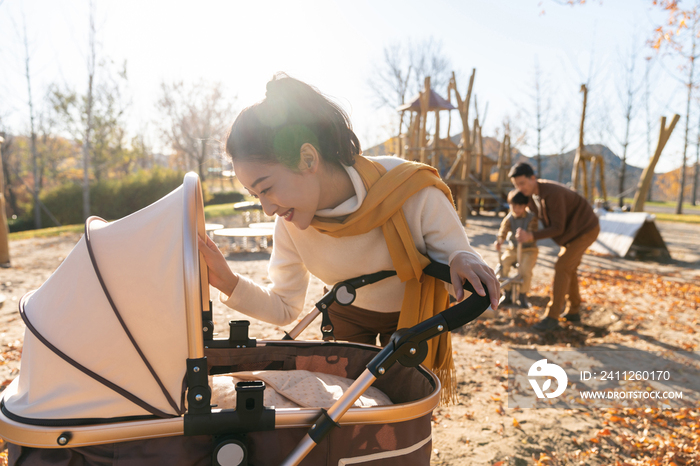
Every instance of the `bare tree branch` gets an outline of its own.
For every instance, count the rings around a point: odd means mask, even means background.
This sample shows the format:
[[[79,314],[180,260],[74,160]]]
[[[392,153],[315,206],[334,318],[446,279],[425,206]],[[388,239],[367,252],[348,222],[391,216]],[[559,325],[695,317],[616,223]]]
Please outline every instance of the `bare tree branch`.
[[[186,169],[196,168],[202,180],[206,179],[207,170],[214,160],[212,146],[218,147],[225,131],[233,120],[234,111],[232,101],[226,98],[223,85],[219,83],[208,84],[203,81],[188,88],[181,81],[170,84],[161,83],[161,96],[157,103],[157,107],[163,117],[160,123],[161,134],[163,138],[183,160],[183,164]]]

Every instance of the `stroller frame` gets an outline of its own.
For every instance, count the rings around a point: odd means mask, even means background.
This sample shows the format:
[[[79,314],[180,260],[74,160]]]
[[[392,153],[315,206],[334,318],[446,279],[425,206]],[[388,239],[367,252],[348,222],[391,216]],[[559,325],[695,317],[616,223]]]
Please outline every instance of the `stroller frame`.
[[[55,425],[39,425],[26,423],[18,416],[8,416],[4,409],[0,411],[0,436],[7,442],[22,446],[45,449],[70,448],[176,436],[223,435],[271,430],[278,428],[310,428],[308,433],[283,464],[288,465],[297,464],[342,421],[343,425],[396,423],[418,418],[432,411],[439,404],[440,382],[430,371],[417,368],[434,388],[428,396],[414,401],[369,409],[350,407],[375,380],[386,374],[396,361],[407,367],[418,367],[427,353],[427,340],[447,331],[456,329],[476,318],[489,307],[489,296],[478,296],[467,281],[465,288],[473,293],[468,299],[409,329],[399,329],[384,350],[367,345],[328,342],[258,341],[248,338],[246,321],[231,322],[229,339],[213,339],[213,322],[206,265],[198,253],[197,236],[205,233],[204,218],[201,211],[202,197],[200,181],[196,174],[188,173],[184,180],[185,197],[184,218],[197,220],[185,223],[183,234],[187,338],[187,358],[186,380],[187,410],[183,415],[160,419],[155,417],[135,420],[117,420],[84,425],[60,422]],[[213,409],[208,378],[210,371],[206,356],[218,351],[248,351],[252,348],[303,347],[311,344],[325,346],[350,345],[377,353],[347,391],[330,409],[306,408],[273,409],[264,407],[262,400],[264,383],[238,383],[237,409]],[[433,266],[434,274],[449,283],[450,279],[448,266]],[[16,393],[19,379],[15,379],[2,394],[2,401]]]

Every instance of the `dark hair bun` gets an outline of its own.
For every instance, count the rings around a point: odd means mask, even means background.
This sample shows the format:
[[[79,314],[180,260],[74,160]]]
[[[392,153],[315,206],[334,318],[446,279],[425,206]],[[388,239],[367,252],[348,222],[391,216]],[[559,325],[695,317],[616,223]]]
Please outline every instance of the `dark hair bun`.
[[[342,108],[311,86],[303,82],[290,77],[284,73],[276,73],[266,85],[266,96],[264,100],[244,110],[233,125],[227,141],[227,151],[233,159],[254,157],[261,160],[276,161],[291,167],[297,167],[300,154],[300,147],[305,143],[310,143],[317,149],[324,160],[334,164],[353,165],[355,156],[361,153],[360,143],[352,128],[349,118]]]

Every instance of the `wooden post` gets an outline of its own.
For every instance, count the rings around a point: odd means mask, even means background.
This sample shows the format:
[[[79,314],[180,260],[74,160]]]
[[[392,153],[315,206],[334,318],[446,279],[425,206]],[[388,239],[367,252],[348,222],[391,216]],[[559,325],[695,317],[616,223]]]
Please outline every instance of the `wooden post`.
[[[579,182],[579,174],[580,168],[583,168],[583,176],[584,178],[583,183],[585,192],[587,192],[585,161],[584,146],[584,127],[587,99],[587,88],[585,84],[582,84],[580,91],[583,92],[583,103],[580,126],[579,141],[574,160],[572,172],[572,190],[578,190]],[[538,172],[537,176],[542,176]],[[587,198],[587,193],[585,197]]]
[[[469,110],[471,97],[475,75],[475,70],[473,68],[469,83],[466,96],[463,101],[461,97],[456,85],[455,72],[452,73],[451,84],[454,91],[461,120],[463,129],[460,144],[461,152],[458,152],[459,164],[461,167],[459,179],[467,182],[459,186],[457,197],[457,209],[461,220],[465,222],[471,210],[469,203],[469,192],[470,190],[468,181],[471,162],[471,142],[469,124]],[[459,169],[455,165],[453,168]],[[449,171],[454,172],[454,170]]]
[[[433,148],[431,158],[431,165],[435,168],[439,170],[439,157],[440,135],[440,116],[439,109],[434,110],[435,118],[435,134],[433,140]]]
[[[475,162],[475,168],[474,172],[476,177],[483,180],[484,173],[483,158],[483,143],[481,139],[481,129],[480,124],[478,118],[474,118],[474,123],[473,130],[475,138],[474,142]]]
[[[659,138],[655,152],[650,161],[648,166],[644,169],[637,187],[637,191],[635,195],[632,212],[643,212],[646,199],[651,186],[655,167],[666,144],[676,124],[680,120],[680,115],[675,114],[669,126],[666,128],[666,117],[661,118]]]
[[[500,146],[499,150],[497,166],[498,175],[496,183],[496,191],[500,193],[502,188],[503,178],[502,173],[503,175],[503,170],[505,166],[505,158],[506,144],[508,136],[504,131],[503,143]]]
[[[4,174],[2,162],[2,143],[4,142],[4,138],[0,135],[0,267],[10,267],[9,242],[9,233],[5,207],[4,188]]]
[[[607,193],[604,174],[604,160],[602,154],[596,157],[596,161],[597,167],[599,171],[598,175],[599,175],[601,190],[601,194],[604,201],[607,201]]]
[[[419,119],[420,123],[419,130],[419,143],[418,147],[420,148],[420,163],[426,163],[426,142],[427,120],[430,95],[430,84],[431,80],[429,76],[425,78],[424,85],[424,89],[420,96],[420,112]]]
[[[398,143],[398,151],[397,155],[401,158],[405,158],[404,153],[402,141],[402,133],[401,129],[402,127],[405,114],[405,110],[402,110],[400,116],[400,120],[399,124],[397,137]]]
[[[466,181],[469,177],[469,173],[471,169],[471,141],[469,125],[469,112],[471,96],[475,77],[475,70],[473,68],[465,100],[462,100],[456,86],[454,71],[452,75],[452,78],[455,83],[454,89],[458,104],[459,111],[462,122],[463,129],[461,141],[460,143],[464,151],[464,159],[462,162],[461,179]]]
[[[504,168],[504,174],[503,179],[505,180],[506,177],[510,167],[512,164],[512,149],[511,144],[510,135],[508,132],[507,136],[506,155],[506,165]]]
[[[448,109],[447,135],[446,136],[447,140],[450,140],[451,124],[451,117],[452,113]],[[451,80],[449,84],[448,83],[447,94],[447,101],[451,103],[452,99],[451,94],[453,85]]]

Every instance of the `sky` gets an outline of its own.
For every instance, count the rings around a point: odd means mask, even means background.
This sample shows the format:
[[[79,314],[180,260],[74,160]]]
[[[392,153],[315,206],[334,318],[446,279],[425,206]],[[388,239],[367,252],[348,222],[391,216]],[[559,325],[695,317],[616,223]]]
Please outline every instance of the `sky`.
[[[679,64],[644,45],[655,27],[666,19],[663,13],[652,9],[650,0],[593,0],[575,8],[550,0],[448,0],[258,1],[96,0],[98,55],[126,65],[131,102],[127,117],[130,132],[147,131],[154,146],[159,145],[153,133],[159,117],[155,107],[161,82],[221,81],[225,86],[237,111],[264,97],[265,84],[278,70],[308,82],[336,100],[347,110],[364,148],[388,139],[394,110],[378,108],[368,83],[382,64],[384,48],[394,44],[435,40],[457,74],[460,93],[465,94],[471,69],[476,68],[475,90],[482,113],[488,103],[483,135],[496,135],[507,117],[521,132],[527,130],[527,140],[518,147],[526,156],[536,154],[533,124],[535,62],[540,68],[549,117],[541,152],[552,153],[568,141],[567,150],[576,147],[582,99],[579,89],[582,82],[590,83],[586,143],[604,143],[620,155],[624,122],[620,96],[623,87],[624,64],[636,50],[635,86],[639,89],[628,155],[629,163],[643,168],[649,160],[646,120],[652,121],[651,150],[657,145],[659,117],[679,113],[682,117],[655,171],[663,172],[678,168],[682,159],[686,88],[679,82]],[[0,0],[0,119],[13,132],[27,132],[29,125],[27,87],[24,69],[23,24],[27,31],[34,105],[39,106],[51,83],[86,92],[89,0]],[[642,93],[647,57],[652,56],[649,74],[650,91],[648,118]],[[697,119],[696,102],[690,119],[692,138],[696,138]],[[695,160],[695,143],[688,148],[688,156]],[[435,89],[445,97],[446,89]]]

